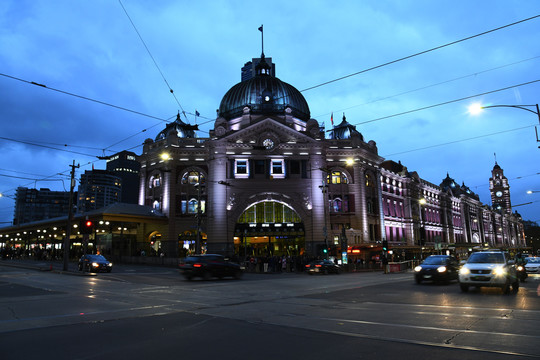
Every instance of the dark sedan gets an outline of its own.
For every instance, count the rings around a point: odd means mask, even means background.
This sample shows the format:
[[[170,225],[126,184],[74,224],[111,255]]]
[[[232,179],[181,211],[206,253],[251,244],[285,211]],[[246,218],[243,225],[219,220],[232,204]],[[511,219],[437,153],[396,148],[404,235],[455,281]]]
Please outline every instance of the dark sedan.
[[[243,271],[242,267],[238,264],[227,260],[224,256],[217,254],[204,254],[202,255],[194,255],[184,258],[179,265],[180,270],[187,280],[191,280],[196,277],[200,277],[204,280],[208,280],[214,277],[220,278],[227,277],[232,277],[239,280],[242,277]]]
[[[430,255],[421,264],[414,269],[414,275],[416,283],[420,283],[425,280],[429,281],[449,283],[452,280],[458,280],[459,263],[455,257],[447,255]]]
[[[320,260],[309,263],[306,267],[307,272],[311,275],[319,273],[324,274],[334,273],[335,274],[340,274],[342,270],[341,267],[330,260]]]
[[[90,272],[98,272],[102,271],[111,272],[112,270],[112,263],[107,260],[104,256],[100,255],[94,255],[88,254],[82,256],[79,260],[78,267],[79,271],[84,270]]]

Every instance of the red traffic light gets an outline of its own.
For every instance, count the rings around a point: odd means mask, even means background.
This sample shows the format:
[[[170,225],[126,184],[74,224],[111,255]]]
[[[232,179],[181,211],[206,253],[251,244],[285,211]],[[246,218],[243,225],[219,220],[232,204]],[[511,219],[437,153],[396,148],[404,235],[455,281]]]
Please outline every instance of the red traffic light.
[[[90,234],[93,232],[94,226],[94,222],[91,220],[85,219],[87,220],[81,220],[80,223],[80,232],[83,234]]]

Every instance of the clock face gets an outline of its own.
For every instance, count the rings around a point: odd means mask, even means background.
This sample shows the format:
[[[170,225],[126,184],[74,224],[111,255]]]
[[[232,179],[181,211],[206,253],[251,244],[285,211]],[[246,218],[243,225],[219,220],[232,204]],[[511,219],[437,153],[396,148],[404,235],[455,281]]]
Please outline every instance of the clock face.
[[[498,191],[494,194],[498,197],[501,197],[503,195],[502,191]]]
[[[274,147],[274,143],[273,140],[266,138],[263,142],[263,146],[267,149],[271,149]]]

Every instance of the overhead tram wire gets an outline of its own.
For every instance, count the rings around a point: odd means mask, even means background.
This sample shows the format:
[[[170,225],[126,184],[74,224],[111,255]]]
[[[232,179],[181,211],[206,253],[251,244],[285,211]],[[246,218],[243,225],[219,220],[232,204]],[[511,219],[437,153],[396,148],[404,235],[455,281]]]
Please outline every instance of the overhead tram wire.
[[[442,143],[427,146],[423,147],[399,152],[396,153],[381,155],[385,158],[408,153],[430,149],[437,147],[458,143],[467,141],[476,140],[481,138],[488,137],[525,129],[536,126],[537,125],[530,125],[517,128],[505,130],[488,134],[481,135],[473,137]]]
[[[390,99],[415,92],[427,89],[452,82],[465,79],[469,77],[473,77],[492,71],[519,64],[528,61],[534,60],[540,58],[540,55],[534,57],[503,65],[493,68],[473,73],[455,78],[432,84],[428,85],[418,88],[405,91],[397,94],[385,96],[371,101],[366,102],[362,104],[353,105],[346,108],[335,110],[335,112],[340,112],[348,110],[357,107],[375,103],[381,101]],[[323,117],[331,114],[329,112],[324,114],[320,114],[313,117],[316,118]]]
[[[141,35],[128,13],[121,0],[118,0],[124,12],[128,18],[138,36],[157,69],[164,81],[168,88],[170,92],[173,96],[181,110],[188,123],[189,123],[189,119],[187,117],[185,112],[178,99],[174,93],[173,89],[170,86],[163,73],[157,63]]]
[[[98,100],[83,96],[72,93],[62,90],[54,88],[32,81],[25,80],[20,78],[2,73],[0,73],[0,76],[2,76],[29,84],[37,86],[53,91],[93,102],[108,106],[121,110],[147,117],[162,121],[163,122],[167,122],[167,120],[154,116],[150,115],[123,107],[115,105]]]
[[[528,82],[510,86],[503,88],[482,93],[465,97],[444,102],[427,106],[398,113],[382,117],[361,122],[353,124],[351,124],[356,126],[365,124],[379,121],[390,118],[408,114],[445,105],[462,101],[502,91],[515,88],[522,86],[529,85],[535,83],[540,82],[540,78],[536,80],[530,81]]]
[[[540,17],[540,14],[505,25],[489,30],[485,31],[481,33],[464,38],[432,48],[388,62],[366,69],[347,75],[313,86],[300,90],[300,92],[304,92],[326,85],[339,81],[361,74],[386,66],[406,60],[431,52],[472,39],[478,37],[500,30],[522,23],[528,21],[535,19]]]

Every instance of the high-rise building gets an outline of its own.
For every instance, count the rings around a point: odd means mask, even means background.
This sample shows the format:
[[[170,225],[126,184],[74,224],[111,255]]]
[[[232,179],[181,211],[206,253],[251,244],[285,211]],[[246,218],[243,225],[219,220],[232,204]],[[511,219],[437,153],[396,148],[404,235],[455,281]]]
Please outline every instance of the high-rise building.
[[[106,165],[106,169],[121,178],[122,182],[121,201],[125,203],[137,204],[138,200],[138,192],[139,178],[140,164],[137,160],[135,153],[128,151],[123,151],[108,157]]]
[[[121,202],[122,181],[120,177],[109,171],[105,170],[87,170],[81,177],[78,189],[77,212],[80,213],[98,209],[117,202]]]
[[[68,215],[69,209],[69,192],[61,191],[52,191],[47,188],[35,189],[31,189],[24,187],[18,187],[16,191],[15,209],[13,225],[18,225],[35,221],[53,218]],[[73,195],[76,197],[76,193]]]

